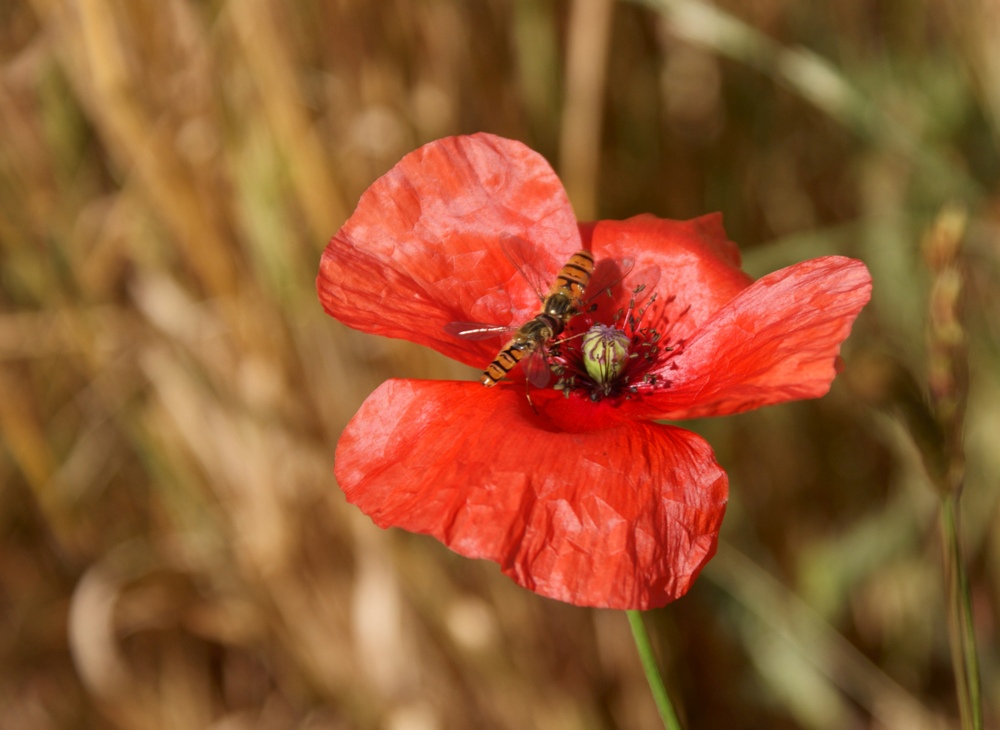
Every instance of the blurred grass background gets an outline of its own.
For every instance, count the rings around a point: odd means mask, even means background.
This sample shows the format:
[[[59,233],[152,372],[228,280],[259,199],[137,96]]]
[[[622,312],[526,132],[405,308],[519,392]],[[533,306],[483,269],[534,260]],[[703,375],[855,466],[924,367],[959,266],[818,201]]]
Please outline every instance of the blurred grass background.
[[[698,424],[731,474],[732,495],[720,553],[687,598],[648,616],[674,697],[690,728],[957,728],[935,495],[894,400],[897,370],[928,390],[927,317],[932,280],[920,244],[939,212],[949,204],[969,213],[962,251],[970,398],[964,424],[968,468],[962,509],[989,723],[1000,724],[1000,531],[1000,281],[1000,7],[989,0],[847,0],[842,2],[647,0],[643,4],[594,0],[214,0],[16,0],[0,4],[0,719],[3,728],[387,728],[656,728],[659,724],[622,614],[561,605],[517,588],[490,564],[460,559],[430,539],[378,529],[344,502],[331,473],[337,435],[369,392],[387,377],[468,377],[471,372],[407,343],[381,341],[347,330],[322,314],[313,287],[320,251],[367,186],[408,151],[439,136],[483,130],[523,140],[554,162],[582,218],[629,216],[643,211],[681,219],[720,209],[753,274],[831,252],[863,258],[875,277],[874,297],[845,349],[847,369],[827,398]]]

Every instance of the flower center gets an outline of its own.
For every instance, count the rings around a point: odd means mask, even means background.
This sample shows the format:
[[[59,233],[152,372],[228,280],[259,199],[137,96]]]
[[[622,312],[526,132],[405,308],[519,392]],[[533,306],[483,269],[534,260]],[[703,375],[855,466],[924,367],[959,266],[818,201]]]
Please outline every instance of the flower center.
[[[631,398],[639,394],[670,385],[658,375],[665,357],[675,348],[663,345],[663,339],[654,327],[643,324],[643,319],[657,301],[655,292],[640,307],[636,301],[642,291],[640,287],[632,294],[627,309],[620,309],[615,315],[611,324],[591,321],[588,315],[580,315],[577,320],[589,326],[585,332],[567,335],[554,343],[549,349],[548,356],[550,365],[558,379],[554,387],[568,397],[574,391],[583,391],[594,402],[611,397]]]
[[[587,373],[598,384],[606,384],[614,381],[620,375],[629,355],[630,338],[625,332],[603,324],[595,324],[584,335],[582,345],[583,362]]]

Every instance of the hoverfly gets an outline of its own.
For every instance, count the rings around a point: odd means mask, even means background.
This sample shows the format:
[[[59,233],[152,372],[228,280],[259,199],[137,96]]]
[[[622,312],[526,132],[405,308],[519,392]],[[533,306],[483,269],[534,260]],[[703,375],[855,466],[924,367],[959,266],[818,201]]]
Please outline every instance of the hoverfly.
[[[594,272],[595,266],[593,255],[584,249],[574,253],[557,274],[546,295],[542,295],[536,278],[529,274],[533,271],[528,264],[530,257],[521,247],[529,245],[521,239],[501,237],[500,246],[506,256],[523,277],[533,286],[542,304],[541,311],[534,317],[521,325],[509,326],[464,322],[452,322],[444,328],[451,334],[468,339],[478,340],[509,333],[514,333],[484,372],[480,382],[487,387],[491,387],[504,378],[522,360],[527,380],[536,387],[544,387],[551,377],[545,355],[546,346],[562,333],[569,321],[583,310],[585,304],[583,296]]]

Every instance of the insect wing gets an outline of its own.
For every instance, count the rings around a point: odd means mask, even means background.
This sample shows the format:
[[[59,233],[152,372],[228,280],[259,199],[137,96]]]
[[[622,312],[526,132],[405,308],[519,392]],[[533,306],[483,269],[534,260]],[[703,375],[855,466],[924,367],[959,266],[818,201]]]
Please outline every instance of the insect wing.
[[[551,373],[543,346],[530,353],[521,363],[523,370],[528,381],[537,388],[544,388],[548,383],[551,377]]]
[[[610,295],[611,290],[629,276],[636,263],[630,257],[618,260],[610,259],[601,259],[596,265],[587,287],[588,295],[583,302],[588,303],[603,294]]]
[[[499,240],[499,246],[507,259],[531,287],[541,301],[543,301],[550,284],[538,270],[537,265],[537,252],[535,246],[523,238],[507,234],[501,234]]]
[[[499,337],[515,331],[518,327],[484,323],[455,321],[445,325],[444,330],[449,334],[466,340],[475,341]]]
[[[627,288],[631,293],[631,306],[636,307],[642,306],[656,291],[656,287],[659,281],[661,272],[659,266],[650,266],[634,273],[627,281]]]

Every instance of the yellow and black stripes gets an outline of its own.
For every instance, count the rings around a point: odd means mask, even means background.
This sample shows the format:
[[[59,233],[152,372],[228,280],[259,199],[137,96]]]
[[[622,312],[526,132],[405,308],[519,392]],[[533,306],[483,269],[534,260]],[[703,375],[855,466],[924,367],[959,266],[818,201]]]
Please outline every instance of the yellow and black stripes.
[[[490,364],[481,379],[483,385],[490,387],[502,378],[526,356],[533,353],[551,339],[561,333],[565,325],[562,319],[542,313],[522,325],[513,337]]]
[[[484,372],[480,382],[485,386],[491,387],[504,378],[509,371],[518,364],[529,351],[525,350],[523,346],[517,346],[512,343],[505,347],[490,364]]]
[[[589,251],[581,250],[574,254],[559,272],[549,292],[549,296],[561,294],[577,299],[581,297],[594,270],[595,264],[593,256]]]
[[[582,296],[595,267],[593,255],[584,249],[574,254],[560,270],[543,303],[542,311],[520,327],[511,340],[500,351],[484,372],[480,382],[490,388],[506,376],[521,360],[541,349],[563,331],[568,321],[582,309]],[[543,383],[547,376],[547,368],[542,370],[535,364],[529,371],[529,380],[534,380],[531,376],[533,372],[542,376],[538,380]]]

